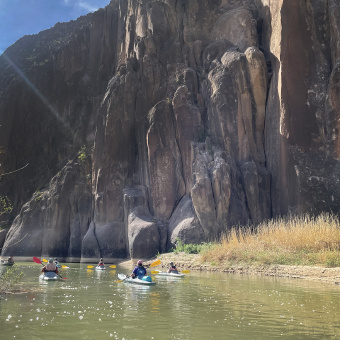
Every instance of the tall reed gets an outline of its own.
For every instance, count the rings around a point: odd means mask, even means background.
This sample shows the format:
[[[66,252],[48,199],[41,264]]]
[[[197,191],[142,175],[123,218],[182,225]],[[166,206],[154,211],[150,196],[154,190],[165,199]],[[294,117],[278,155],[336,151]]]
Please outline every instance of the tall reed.
[[[311,217],[307,215],[299,217],[295,216],[286,219],[282,218],[264,222],[257,227],[249,228],[233,228],[221,238],[220,242],[201,254],[203,261],[218,262],[261,264],[313,265],[320,265],[330,267],[340,266],[340,230],[339,219],[332,215],[324,213],[316,217]]]

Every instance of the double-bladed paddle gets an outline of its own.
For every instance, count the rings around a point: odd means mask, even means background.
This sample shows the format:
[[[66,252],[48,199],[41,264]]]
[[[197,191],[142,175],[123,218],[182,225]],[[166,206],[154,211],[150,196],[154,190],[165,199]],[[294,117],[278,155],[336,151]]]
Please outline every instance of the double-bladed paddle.
[[[62,265],[59,264],[60,267],[63,268],[70,268],[68,266]],[[44,259],[43,258],[42,262],[47,263],[48,263],[48,260]]]
[[[116,283],[120,283],[124,281],[125,280],[131,276],[129,276],[125,275],[125,277],[124,279],[120,279],[115,281]],[[120,275],[124,275],[125,274],[118,274]]]
[[[40,259],[34,256],[33,259],[33,261],[37,263],[42,265],[43,267],[44,265]],[[56,275],[57,275],[61,278],[65,280],[68,278],[63,277],[56,273]]]
[[[98,266],[96,266],[88,265],[87,267],[88,269],[92,269],[93,268]],[[109,265],[111,266],[107,266],[110,268],[116,268],[116,265]]]
[[[158,259],[152,263],[151,264],[146,266],[147,267],[154,267],[160,264],[161,264],[161,260]],[[114,282],[118,283],[122,282],[127,278],[130,276],[126,276],[126,278],[122,280],[117,280]],[[154,271],[150,272],[153,273],[153,272]]]
[[[181,270],[183,271],[178,271],[181,273],[190,273],[190,270]],[[151,274],[156,274],[160,273],[160,271],[156,271],[158,270],[154,271],[151,271]]]
[[[146,266],[148,267],[154,267],[159,265],[160,263],[161,265],[161,260],[158,259],[149,265]]]

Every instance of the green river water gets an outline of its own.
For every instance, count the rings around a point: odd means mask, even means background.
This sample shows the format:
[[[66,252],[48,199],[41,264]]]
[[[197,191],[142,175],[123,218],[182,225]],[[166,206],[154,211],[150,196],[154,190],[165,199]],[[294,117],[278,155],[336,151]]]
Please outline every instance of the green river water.
[[[340,339],[340,286],[331,284],[293,279],[228,274],[224,273],[208,273],[192,272],[182,279],[153,277],[156,285],[149,287],[135,285],[127,283],[116,283],[118,273],[130,274],[125,267],[99,272],[87,269],[85,264],[68,264],[71,269],[64,269],[61,274],[68,279],[54,282],[39,283],[40,266],[32,262],[16,264],[24,273],[22,287],[29,290],[19,294],[8,294],[0,296],[0,339],[23,339],[27,340],[44,339],[78,340],[89,339],[139,339],[198,339],[336,339]]]

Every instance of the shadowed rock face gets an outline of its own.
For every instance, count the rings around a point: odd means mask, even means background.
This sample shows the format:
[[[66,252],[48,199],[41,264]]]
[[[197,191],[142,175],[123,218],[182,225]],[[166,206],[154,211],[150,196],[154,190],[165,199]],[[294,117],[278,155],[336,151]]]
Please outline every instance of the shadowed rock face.
[[[340,6],[336,0],[189,0],[185,1],[163,0],[113,0],[105,9],[32,36],[24,37],[8,49],[0,59],[0,170],[5,173],[24,167],[20,171],[1,177],[0,194],[9,196],[13,205],[12,224],[3,243],[2,255],[55,256],[73,261],[94,258],[149,258],[174,246],[178,237],[185,243],[197,243],[214,239],[235,225],[261,222],[265,219],[290,213],[300,214],[327,211],[339,212],[340,194],[339,188],[340,36]],[[4,226],[9,217],[0,215]]]

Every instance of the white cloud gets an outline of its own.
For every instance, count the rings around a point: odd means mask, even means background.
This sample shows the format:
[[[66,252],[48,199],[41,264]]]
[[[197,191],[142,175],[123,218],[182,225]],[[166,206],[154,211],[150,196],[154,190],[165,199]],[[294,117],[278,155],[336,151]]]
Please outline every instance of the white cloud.
[[[79,2],[78,0],[77,6],[90,12],[93,12],[99,9],[98,5],[97,7],[96,7],[92,5],[85,1],[80,0]],[[69,0],[65,0],[67,1]]]
[[[69,7],[73,7],[73,9],[78,11],[79,10],[83,11],[84,10],[87,12],[93,12],[99,9],[100,7],[93,4],[97,1],[89,0],[63,0],[64,5]]]

